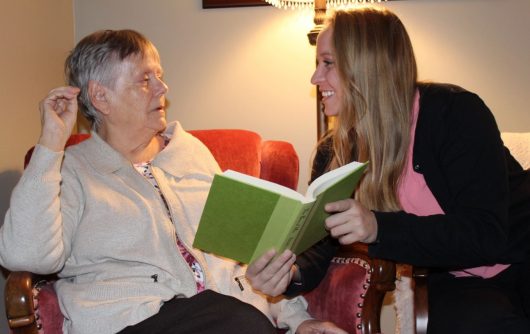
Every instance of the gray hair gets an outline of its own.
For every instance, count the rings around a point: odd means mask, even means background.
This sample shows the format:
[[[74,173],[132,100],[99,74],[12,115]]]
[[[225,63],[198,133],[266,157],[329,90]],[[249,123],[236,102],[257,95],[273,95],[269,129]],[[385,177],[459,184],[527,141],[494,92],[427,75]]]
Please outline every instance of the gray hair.
[[[93,33],[83,38],[70,53],[65,62],[65,76],[68,85],[74,86],[80,88],[80,92],[78,96],[79,108],[82,113],[90,122],[93,129],[98,130],[101,120],[100,115],[91,102],[88,90],[88,86],[90,79],[108,87],[113,88],[116,80],[116,69],[121,62],[129,56],[138,55],[143,57],[148,54],[152,54],[157,58],[159,58],[157,50],[151,42],[143,35],[133,30],[102,30]]]

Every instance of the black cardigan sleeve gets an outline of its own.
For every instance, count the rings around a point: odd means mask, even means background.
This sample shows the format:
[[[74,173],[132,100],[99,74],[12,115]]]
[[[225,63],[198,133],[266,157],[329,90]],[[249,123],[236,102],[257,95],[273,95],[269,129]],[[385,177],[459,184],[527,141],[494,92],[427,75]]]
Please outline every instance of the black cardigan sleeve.
[[[508,237],[508,216],[509,200],[508,173],[504,150],[498,129],[493,116],[487,107],[477,95],[452,87],[431,86],[420,89],[420,111],[414,140],[413,164],[415,172],[423,174],[427,184],[445,213],[422,217],[402,212],[387,213],[375,212],[378,223],[378,243],[369,247],[370,255],[419,266],[451,268],[472,267],[497,263]]]

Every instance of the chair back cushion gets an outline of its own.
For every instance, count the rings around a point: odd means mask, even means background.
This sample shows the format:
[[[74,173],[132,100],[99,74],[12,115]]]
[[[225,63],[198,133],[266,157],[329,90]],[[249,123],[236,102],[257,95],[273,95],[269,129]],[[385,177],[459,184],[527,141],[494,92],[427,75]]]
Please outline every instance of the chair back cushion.
[[[276,183],[293,189],[297,189],[299,173],[299,158],[292,144],[285,141],[276,141],[272,140],[262,141],[262,138],[256,133],[248,130],[228,129],[211,129],[209,130],[194,130],[188,131],[194,136],[201,140],[208,148],[220,166],[222,170],[230,169]]]
[[[285,141],[265,141],[256,133],[251,131],[238,129],[211,129],[207,130],[193,130],[187,131],[204,143],[208,148],[220,166],[221,170],[231,169],[242,173],[274,182],[293,189],[297,189],[299,174],[299,158],[292,144]],[[66,147],[74,145],[90,137],[90,134],[74,134],[67,140]],[[24,161],[24,167],[28,164],[34,148],[31,148],[26,154]]]
[[[277,183],[295,190],[297,189],[299,174],[299,158],[292,144],[284,141],[272,141],[271,140],[262,142],[261,149],[261,153],[262,157],[261,162],[261,167],[260,178],[266,180]]]
[[[262,139],[257,133],[245,130],[229,129],[213,129],[211,130],[192,130],[188,132],[203,142],[208,148],[218,163],[222,170],[231,169],[251,176],[260,177],[261,145]]]

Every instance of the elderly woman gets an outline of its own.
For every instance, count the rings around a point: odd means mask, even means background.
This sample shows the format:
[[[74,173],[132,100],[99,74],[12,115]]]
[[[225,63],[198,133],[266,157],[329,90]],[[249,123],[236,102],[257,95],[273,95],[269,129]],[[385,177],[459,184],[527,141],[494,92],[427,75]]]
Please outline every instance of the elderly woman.
[[[272,304],[249,288],[237,297],[260,308],[263,312],[228,295],[236,284],[230,274],[242,269],[237,264],[193,249],[191,244],[214,173],[220,171],[217,163],[203,144],[183,130],[178,122],[166,124],[165,112],[167,87],[162,78],[163,73],[157,49],[144,36],[132,30],[95,32],[82,39],[67,58],[65,66],[69,86],[53,89],[41,103],[42,131],[31,160],[13,194],[0,239],[0,264],[11,270],[28,270],[44,274],[57,272],[60,278],[55,285],[64,319],[63,332],[71,333],[276,333],[265,313],[280,326],[295,330],[303,321],[305,327],[334,326],[309,319],[304,299],[285,300]],[[64,146],[74,127],[78,106],[92,124],[91,138],[63,152]]]

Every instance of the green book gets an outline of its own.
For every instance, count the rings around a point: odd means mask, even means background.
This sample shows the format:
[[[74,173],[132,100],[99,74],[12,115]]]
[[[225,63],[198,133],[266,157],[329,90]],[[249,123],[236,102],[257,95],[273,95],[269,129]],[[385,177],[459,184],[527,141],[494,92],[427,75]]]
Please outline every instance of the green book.
[[[196,248],[244,263],[250,263],[270,249],[275,248],[279,254],[288,248],[298,255],[328,235],[324,225],[325,218],[330,215],[324,211],[324,204],[343,199],[350,198],[368,163],[353,162],[322,175],[310,184],[305,196],[289,188],[264,180],[230,170],[215,175],[200,221],[193,245]]]

